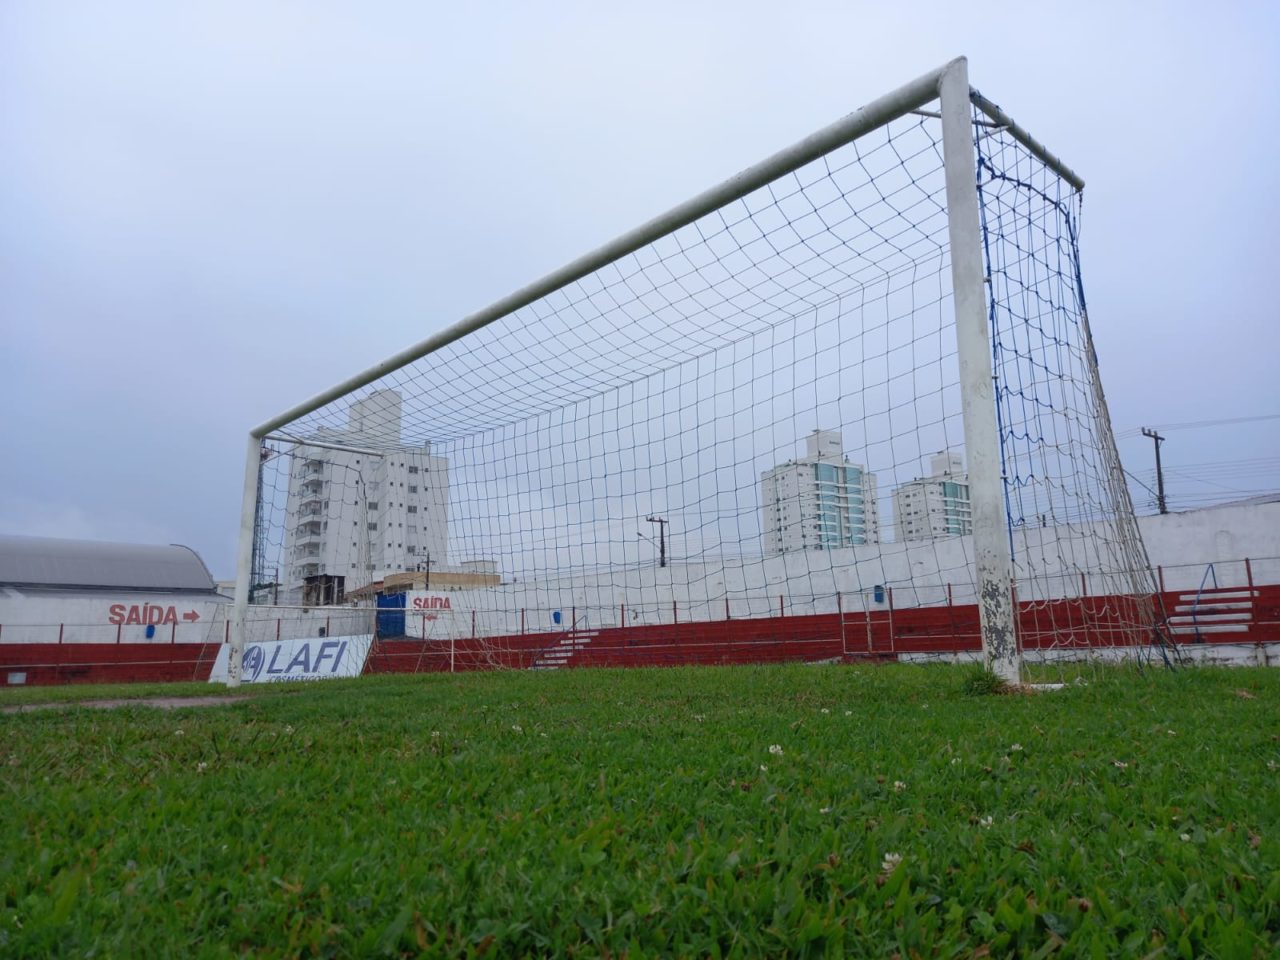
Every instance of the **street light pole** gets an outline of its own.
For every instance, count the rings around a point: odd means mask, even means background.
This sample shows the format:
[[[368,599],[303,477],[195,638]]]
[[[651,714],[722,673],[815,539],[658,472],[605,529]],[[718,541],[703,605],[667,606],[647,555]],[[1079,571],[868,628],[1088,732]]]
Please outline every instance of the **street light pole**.
[[[666,567],[665,534],[665,527],[671,521],[660,517],[650,516],[646,518],[647,522],[653,523],[658,525],[659,533],[659,567]]]
[[[1143,436],[1153,439],[1155,448],[1155,453],[1157,488],[1157,500],[1158,512],[1163,515],[1168,513],[1164,487],[1161,457],[1161,444],[1166,439],[1153,429],[1142,428],[1141,432]]]

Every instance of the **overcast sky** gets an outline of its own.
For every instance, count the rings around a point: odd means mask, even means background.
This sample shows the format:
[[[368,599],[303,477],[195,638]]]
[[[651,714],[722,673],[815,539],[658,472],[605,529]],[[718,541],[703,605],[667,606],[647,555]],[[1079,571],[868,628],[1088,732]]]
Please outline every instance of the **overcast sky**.
[[[78,4],[3,0],[0,24],[0,532],[191,544],[220,578],[232,576],[246,431],[255,424],[417,340],[954,56],[968,55],[972,83],[1008,110],[1087,180],[1081,253],[1092,322],[1116,429],[1280,412],[1280,315],[1276,292],[1280,194],[1280,7],[1273,3],[1004,5],[827,3],[487,4],[256,2]],[[1165,456],[1173,470],[1228,460],[1280,458],[1280,419],[1218,428],[1170,431]],[[1186,498],[1280,485],[1263,467],[1247,477],[1209,471],[1177,488]],[[1150,441],[1123,439],[1125,465],[1140,474],[1150,468]]]

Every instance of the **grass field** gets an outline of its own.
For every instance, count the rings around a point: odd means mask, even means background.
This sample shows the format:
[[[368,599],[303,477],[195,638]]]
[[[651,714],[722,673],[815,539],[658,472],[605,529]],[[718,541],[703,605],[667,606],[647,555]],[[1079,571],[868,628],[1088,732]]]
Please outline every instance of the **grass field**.
[[[251,702],[200,709],[68,709],[0,716],[0,956],[38,956],[655,955],[1076,956],[1265,957],[1280,951],[1280,671],[1214,670],[1093,673],[1088,684],[1041,696],[967,696],[961,668],[796,666],[381,677],[255,690]],[[105,691],[5,691],[0,704]]]

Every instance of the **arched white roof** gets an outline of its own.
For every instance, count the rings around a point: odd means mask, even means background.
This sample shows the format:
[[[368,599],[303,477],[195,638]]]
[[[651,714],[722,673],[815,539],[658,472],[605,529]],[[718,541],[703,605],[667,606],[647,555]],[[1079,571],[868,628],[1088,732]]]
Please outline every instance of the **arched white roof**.
[[[213,591],[217,588],[203,561],[191,548],[180,545],[146,545],[5,535],[0,535],[0,585],[42,587]]]

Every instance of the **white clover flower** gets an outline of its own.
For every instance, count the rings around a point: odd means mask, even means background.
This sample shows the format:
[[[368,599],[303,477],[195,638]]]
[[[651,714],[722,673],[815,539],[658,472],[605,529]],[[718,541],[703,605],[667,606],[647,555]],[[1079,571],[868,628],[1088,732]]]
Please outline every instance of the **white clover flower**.
[[[1123,761],[1113,759],[1112,764],[1117,768],[1122,770],[1127,768],[1128,763]]]
[[[950,765],[958,765],[962,760],[958,757],[952,757],[950,760]]]
[[[1175,730],[1171,729],[1167,729],[1166,731],[1167,735],[1173,736],[1177,735]]]
[[[768,751],[771,755],[782,756],[784,752],[782,746],[778,744],[773,744],[768,747]]]
[[[432,730],[429,736],[433,739],[438,739],[441,735],[440,731],[436,730]]]
[[[825,715],[830,713],[829,709],[824,707],[820,709],[820,713]]]
[[[767,772],[769,768],[768,768],[767,764],[760,764],[759,769],[761,773]]]
[[[1010,747],[1011,752],[1018,752],[1023,750],[1023,746],[1019,743],[1015,743]]]
[[[1269,760],[1267,763],[1267,769],[1273,771],[1277,770],[1280,767],[1275,760]]]
[[[180,737],[184,736],[184,731],[180,728],[174,730],[174,737]]]
[[[846,710],[843,714],[847,717],[852,716],[853,712],[850,710]]]
[[[513,724],[511,728],[514,733],[519,734],[523,734],[523,729],[520,724]]]
[[[201,773],[206,770],[208,766],[207,762],[198,762],[196,770]]]
[[[1191,838],[1190,834],[1186,833],[1180,833],[1180,840],[1184,842],[1190,842]]]
[[[829,814],[833,808],[829,807],[821,807],[818,812],[823,815]]]
[[[692,716],[694,720],[700,723],[705,720],[705,715],[700,714],[696,714]]]
[[[287,734],[292,734],[294,731],[294,727],[288,723],[285,727],[284,732]]]
[[[901,854],[892,852],[884,854],[881,866],[882,872],[888,874],[893,872],[902,861],[903,858]]]
[[[979,825],[984,828],[990,828],[993,823],[993,817],[989,816],[986,816],[979,819]]]
[[[895,792],[901,792],[905,790],[907,786],[906,782],[900,781],[894,781],[893,788]]]

